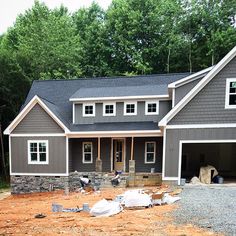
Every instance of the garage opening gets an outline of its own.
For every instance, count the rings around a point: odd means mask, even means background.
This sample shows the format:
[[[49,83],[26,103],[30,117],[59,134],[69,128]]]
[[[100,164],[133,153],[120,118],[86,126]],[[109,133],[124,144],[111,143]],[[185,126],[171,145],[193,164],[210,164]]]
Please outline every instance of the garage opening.
[[[181,174],[181,178],[186,179],[186,182],[189,182],[193,176],[199,177],[199,171],[202,166],[210,165],[216,168],[220,176],[224,177],[224,183],[232,182],[236,183],[236,143],[182,143],[182,153]]]

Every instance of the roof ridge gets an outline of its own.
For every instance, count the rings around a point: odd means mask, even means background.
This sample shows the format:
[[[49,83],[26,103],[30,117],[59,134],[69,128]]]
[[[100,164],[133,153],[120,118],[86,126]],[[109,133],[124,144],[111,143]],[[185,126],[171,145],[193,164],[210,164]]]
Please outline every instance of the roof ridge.
[[[192,73],[188,72],[177,72],[175,73],[167,73],[155,74],[141,75],[123,76],[119,76],[101,77],[84,77],[72,79],[58,79],[40,80],[35,80],[32,82],[39,82],[56,81],[67,81],[84,80],[91,80],[108,79],[126,79],[128,78],[133,79],[131,78],[146,77],[163,76],[181,75],[184,74],[194,74],[195,72]]]

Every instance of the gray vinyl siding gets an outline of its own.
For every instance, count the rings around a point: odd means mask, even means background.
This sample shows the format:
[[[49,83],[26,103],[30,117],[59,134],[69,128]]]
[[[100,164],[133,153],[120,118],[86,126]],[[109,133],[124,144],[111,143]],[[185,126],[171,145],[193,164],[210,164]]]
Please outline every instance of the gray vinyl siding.
[[[11,137],[11,157],[12,173],[35,173],[36,176],[38,172],[39,173],[49,173],[66,174],[66,137],[53,137]],[[36,164],[28,164],[28,140],[48,140],[49,156],[49,164],[44,165]]]
[[[184,107],[168,124],[196,124],[229,123],[236,123],[236,109],[225,109],[226,78],[236,78],[236,58],[235,58],[225,66],[205,87]]]
[[[102,171],[105,172],[110,172],[111,170],[111,138],[102,138],[100,139],[101,149],[101,153],[102,167]]]
[[[51,118],[39,104],[36,104],[23,119],[16,127],[13,131],[12,133],[62,133],[64,132],[60,126]]]
[[[178,176],[179,152],[179,146],[180,140],[228,140],[232,139],[236,140],[236,128],[218,128],[212,129],[206,128],[208,129],[167,129],[166,132],[166,145],[165,166],[165,176],[168,177],[176,177]]]
[[[151,168],[155,168],[156,172],[161,172],[162,166],[162,138],[156,137],[139,138],[135,137],[134,140],[134,159],[136,162],[136,172],[150,172]],[[70,154],[69,159],[71,163],[70,166],[70,171],[86,172],[95,171],[95,166],[97,155],[97,138],[83,138],[79,139],[69,139],[70,147]],[[111,142],[112,138],[100,138],[101,147],[102,172],[111,172]],[[145,141],[156,141],[156,163],[152,164],[145,164]],[[88,164],[82,163],[82,142],[93,142],[93,164]],[[125,138],[125,148],[124,152],[125,154],[125,158],[124,163],[125,161],[126,172],[129,172],[129,163],[131,152],[131,138]],[[112,156],[113,159],[113,153]]]
[[[125,163],[126,172],[129,172],[129,161],[131,157],[131,138],[126,138],[126,148],[125,146],[126,150]]]
[[[183,85],[175,89],[175,105],[177,105],[180,100],[194,87],[195,87],[195,85],[202,79],[199,79],[195,80],[186,84]]]
[[[117,102],[116,105],[116,116],[103,116],[103,104],[101,103],[96,103],[95,113],[95,117],[83,117],[82,108],[82,104],[75,104],[75,123],[80,124],[104,123],[107,122],[133,122],[152,121],[157,122],[161,120],[169,111],[171,107],[171,102],[169,101],[159,101],[159,115],[145,115],[145,101],[141,101],[137,103],[137,115],[133,116],[124,116],[124,103],[122,102]]]
[[[147,138],[134,138],[134,154],[135,166],[136,172],[150,172],[151,170],[151,168],[155,168],[155,172],[161,172],[162,168],[162,149],[163,151],[162,142],[162,138],[153,137]],[[152,141],[156,142],[156,162],[152,164],[145,164],[145,142],[149,142],[147,141],[154,142]]]

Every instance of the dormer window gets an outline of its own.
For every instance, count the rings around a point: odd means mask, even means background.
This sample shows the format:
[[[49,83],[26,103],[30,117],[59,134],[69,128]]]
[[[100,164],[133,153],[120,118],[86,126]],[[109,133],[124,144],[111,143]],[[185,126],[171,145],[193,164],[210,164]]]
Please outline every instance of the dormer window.
[[[159,113],[159,102],[157,101],[146,101],[145,104],[145,115],[158,115]]]
[[[137,115],[137,102],[125,102],[124,105],[124,115]]]
[[[116,103],[103,103],[103,116],[115,116],[116,114]]]
[[[226,82],[226,93],[225,104],[225,108],[236,108],[236,78],[231,78],[233,79],[227,79]]]
[[[95,115],[95,104],[93,103],[89,104],[83,104],[83,116],[86,117],[94,117]]]

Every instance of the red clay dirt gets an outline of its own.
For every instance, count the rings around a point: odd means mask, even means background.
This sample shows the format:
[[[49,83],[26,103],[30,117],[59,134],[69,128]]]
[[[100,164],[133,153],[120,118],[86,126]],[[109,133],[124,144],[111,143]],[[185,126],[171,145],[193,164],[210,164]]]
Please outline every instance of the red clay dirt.
[[[126,210],[114,216],[98,218],[92,217],[87,213],[83,212],[77,213],[52,212],[52,203],[62,204],[64,208],[82,207],[83,203],[88,203],[91,208],[97,201],[106,198],[110,198],[114,199],[116,195],[123,193],[126,189],[117,189],[103,189],[100,194],[94,193],[87,194],[77,193],[71,193],[67,196],[61,191],[59,192],[17,195],[10,196],[0,201],[0,235],[59,235],[63,235],[106,236],[115,235],[119,236],[134,235],[159,235],[182,236],[193,235],[197,236],[214,235],[218,235],[191,225],[178,225],[174,224],[170,214],[176,207],[176,205],[172,205],[154,206],[153,208],[132,210]],[[41,213],[47,216],[41,219],[34,218],[35,215]]]

